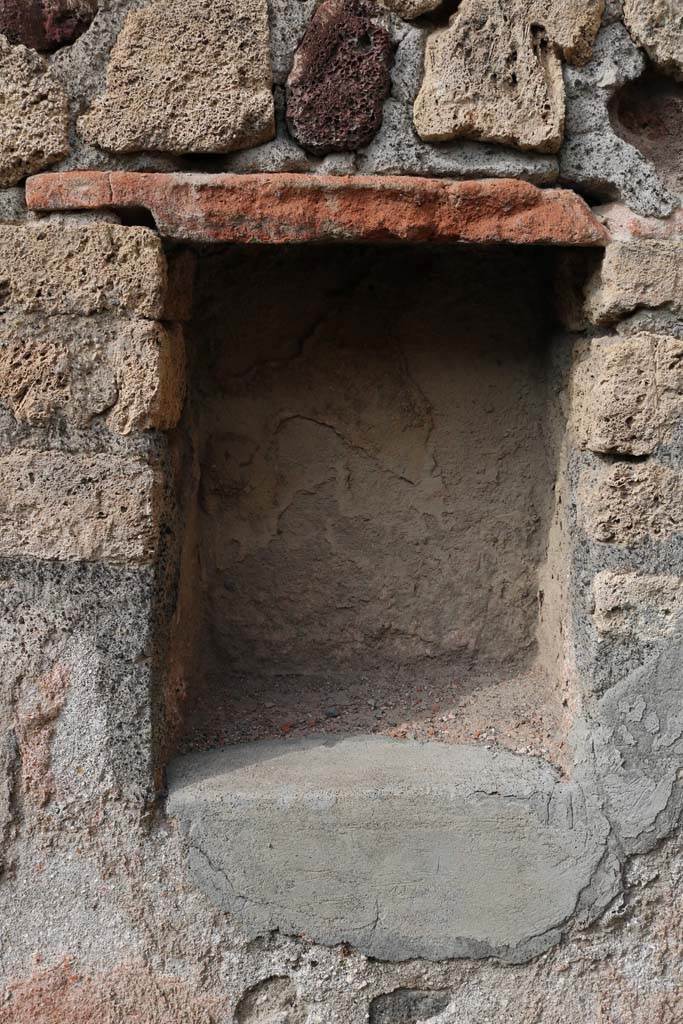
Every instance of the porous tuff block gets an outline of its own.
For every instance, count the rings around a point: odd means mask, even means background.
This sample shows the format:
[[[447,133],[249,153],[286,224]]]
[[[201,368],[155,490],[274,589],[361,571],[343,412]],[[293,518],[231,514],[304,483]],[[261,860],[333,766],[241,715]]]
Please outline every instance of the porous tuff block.
[[[155,559],[163,500],[163,482],[160,472],[139,458],[104,455],[69,454],[56,451],[34,451],[18,449],[0,457],[0,554],[7,556],[31,556],[43,559],[100,561],[121,565],[138,565],[150,563]]]
[[[594,452],[641,456],[651,454],[661,445],[671,441],[676,427],[683,417],[683,341],[677,338],[643,332],[627,337],[591,339],[574,368],[572,382],[572,418],[579,445]]]
[[[578,495],[581,521],[588,535],[598,541],[632,546],[647,541],[662,541],[683,531],[683,474],[663,464],[651,460],[646,463],[636,464],[625,462],[599,466],[585,470],[580,479]]]
[[[151,319],[162,318],[167,287],[167,267],[160,239],[151,230],[98,222],[70,226],[52,222],[0,226],[0,312],[13,308],[29,313],[90,315],[102,312],[117,312]]]
[[[78,427],[85,427],[98,418],[111,430],[123,434],[151,428],[166,430],[176,426],[184,397],[184,347],[181,329],[143,320],[112,320],[107,318],[57,317],[48,318],[34,314],[0,316],[0,398],[19,420],[37,424],[61,417]]]
[[[683,580],[680,576],[604,571],[596,576],[593,587],[595,606],[593,616],[595,627],[602,636],[636,636],[641,643],[683,633]]]
[[[0,108],[0,188],[15,185],[29,174],[48,166],[69,153],[68,128],[68,105],[65,93],[50,71],[44,59],[22,46],[13,47],[0,34],[0,93],[2,97]]]
[[[177,759],[169,770],[169,814],[178,817],[189,838],[191,875],[222,909],[239,917],[249,934],[261,934],[275,928],[333,945],[346,940],[368,955],[393,960],[497,955],[512,961],[541,951],[558,936],[556,931],[580,905],[589,917],[611,886],[606,822],[572,784],[561,784],[555,772],[538,761],[480,747],[453,746],[361,736],[336,741],[321,737],[289,742],[259,742]]]
[[[645,49],[650,58],[662,71],[670,73],[679,80],[683,80],[683,9],[680,4],[680,0],[624,0],[624,21],[635,41]]]
[[[598,0],[586,0],[568,5],[557,0],[463,0],[446,29],[434,33],[427,42],[424,80],[414,106],[415,127],[422,140],[437,141],[463,137],[517,146],[521,149],[557,153],[562,142],[564,127],[564,90],[561,62],[555,47],[568,59],[583,60],[590,56],[591,45],[600,24],[602,5]]]
[[[589,321],[597,324],[615,321],[641,307],[650,308],[664,307],[677,314],[683,313],[683,243],[663,240],[616,241],[607,246],[601,266],[595,271],[586,285],[584,308]]]
[[[287,83],[287,122],[291,133],[303,148],[315,155],[356,150],[370,142],[381,125],[383,103],[390,90],[390,71],[393,48],[389,34],[376,19],[378,9],[366,0],[324,0],[315,12],[297,52]]]
[[[269,45],[268,12],[265,0],[199,0],[152,0],[145,8],[129,14],[109,59],[106,90],[78,122],[79,133],[87,142],[115,152],[154,150],[179,153],[223,153],[261,144],[274,136],[274,110]]]

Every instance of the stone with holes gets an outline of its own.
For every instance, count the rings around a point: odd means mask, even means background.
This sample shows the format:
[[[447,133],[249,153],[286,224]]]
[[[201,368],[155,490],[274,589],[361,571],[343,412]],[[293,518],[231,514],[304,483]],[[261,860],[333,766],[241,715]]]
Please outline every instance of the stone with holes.
[[[12,46],[0,34],[0,93],[2,100],[0,107],[0,187],[5,188],[16,184],[29,174],[48,166],[67,154],[69,150],[68,131],[68,104],[64,92],[49,70],[43,58],[22,46]]]
[[[389,92],[392,49],[389,33],[372,17],[378,10],[364,0],[324,0],[310,22],[296,56],[287,83],[287,121],[291,133],[306,150],[319,156],[332,152],[353,151],[370,142],[381,125],[383,103]]]
[[[426,48],[424,80],[414,106],[414,124],[421,139],[436,142],[460,136],[516,146],[521,149],[555,153],[561,145],[564,127],[564,89],[559,51],[565,58],[579,62],[587,58],[600,21],[601,3],[591,0],[568,6],[552,0],[517,0],[513,3],[496,0],[464,0],[446,29],[433,33]]]

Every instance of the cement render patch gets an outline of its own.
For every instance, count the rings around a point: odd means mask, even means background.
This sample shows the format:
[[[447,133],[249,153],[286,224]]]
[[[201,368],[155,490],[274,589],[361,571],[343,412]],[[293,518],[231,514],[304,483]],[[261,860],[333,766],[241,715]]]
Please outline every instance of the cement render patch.
[[[267,741],[177,759],[170,768],[169,814],[178,817],[188,837],[190,871],[196,883],[224,910],[236,914],[254,936],[275,928],[329,944],[348,942],[366,955],[389,960],[497,956],[512,963],[540,953],[556,941],[564,924],[577,913],[589,916],[615,893],[616,875],[608,850],[609,825],[596,806],[589,809],[578,786],[560,782],[555,771],[538,761],[480,747],[451,747],[360,736],[337,741],[315,738],[295,742]]]

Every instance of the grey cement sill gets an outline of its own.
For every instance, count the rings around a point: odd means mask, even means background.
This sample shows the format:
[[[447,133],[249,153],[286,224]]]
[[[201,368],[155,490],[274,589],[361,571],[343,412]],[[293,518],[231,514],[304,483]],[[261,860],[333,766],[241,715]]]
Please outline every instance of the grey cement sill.
[[[512,962],[530,958],[556,942],[569,919],[594,917],[613,893],[616,880],[608,849],[609,825],[596,807],[588,808],[580,787],[560,780],[554,769],[534,759],[475,746],[451,746],[358,735],[340,740],[318,737],[297,741],[265,741],[180,757],[170,767],[168,812],[179,819],[188,841],[189,870],[195,881],[222,909],[237,916],[251,936],[275,929],[328,944],[348,942],[367,955],[388,960],[496,956]]]

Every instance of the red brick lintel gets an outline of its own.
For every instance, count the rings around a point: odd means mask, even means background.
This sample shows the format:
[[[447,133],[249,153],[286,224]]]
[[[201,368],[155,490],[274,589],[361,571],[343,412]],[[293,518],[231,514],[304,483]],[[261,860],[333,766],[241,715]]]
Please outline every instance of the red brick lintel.
[[[574,246],[605,246],[610,236],[578,194],[564,189],[545,189],[510,178],[461,181],[393,176],[327,176],[289,173],[267,174],[204,174],[79,171],[41,174],[27,179],[27,204],[34,211],[146,208],[163,236],[191,242],[290,243],[335,241],[380,242],[386,241],[504,243]]]

